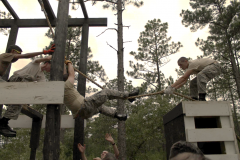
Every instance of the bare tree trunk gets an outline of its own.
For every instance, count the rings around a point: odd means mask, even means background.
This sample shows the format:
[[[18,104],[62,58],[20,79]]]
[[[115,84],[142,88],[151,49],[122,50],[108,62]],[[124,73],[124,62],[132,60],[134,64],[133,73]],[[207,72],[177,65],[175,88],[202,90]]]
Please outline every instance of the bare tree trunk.
[[[117,10],[118,28],[118,68],[118,90],[120,91],[124,91],[124,74],[123,55],[123,33],[122,14],[122,0],[118,0],[117,5]],[[125,128],[125,122],[123,121],[119,121],[118,124],[118,145],[120,154],[119,156],[119,160],[126,160],[126,144],[125,139],[126,135]],[[120,113],[124,113],[124,100],[118,100],[118,105],[117,112]]]

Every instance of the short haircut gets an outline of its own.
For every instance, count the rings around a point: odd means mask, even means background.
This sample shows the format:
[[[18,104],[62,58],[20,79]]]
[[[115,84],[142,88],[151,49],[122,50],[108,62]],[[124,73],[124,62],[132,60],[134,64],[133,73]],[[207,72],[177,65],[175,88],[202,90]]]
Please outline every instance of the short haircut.
[[[182,62],[187,61],[189,60],[185,57],[180,57],[178,60],[178,62]]]
[[[171,148],[170,153],[169,159],[173,158],[179,154],[181,153],[185,153],[187,152],[191,153],[196,154],[202,157],[202,160],[208,160],[208,158],[206,158],[201,150],[193,144],[189,142],[181,141],[177,141],[179,142],[174,143]]]
[[[101,160],[117,160],[114,154],[110,153],[105,154],[107,155]]]
[[[51,64],[51,61],[44,61],[44,64],[48,63]]]
[[[7,53],[10,53],[12,49],[14,49],[18,51],[22,52],[22,50],[19,46],[15,45],[10,45],[7,49]]]

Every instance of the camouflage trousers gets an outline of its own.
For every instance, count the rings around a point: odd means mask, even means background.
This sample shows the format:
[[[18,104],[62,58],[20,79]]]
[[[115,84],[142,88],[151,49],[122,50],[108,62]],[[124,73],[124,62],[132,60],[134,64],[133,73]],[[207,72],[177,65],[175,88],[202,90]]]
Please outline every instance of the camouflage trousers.
[[[195,97],[197,98],[199,93],[206,93],[206,86],[209,81],[215,77],[221,74],[221,67],[219,63],[214,63],[207,66],[200,72],[197,75],[192,81],[191,79],[190,86],[190,95],[191,97]]]
[[[129,93],[128,92],[124,92],[113,90],[108,89],[104,89],[89,97],[86,97],[83,104],[80,109],[79,112],[80,117],[84,118],[85,119],[89,118],[98,113],[100,113],[110,117],[114,117],[115,113],[116,113],[116,109],[109,107],[105,107],[107,106],[103,105],[107,100],[118,99],[124,99],[128,97],[129,95]]]
[[[8,105],[7,109],[4,115],[5,118],[12,119],[16,120],[18,117],[21,111],[22,107],[22,105],[15,104],[13,105]],[[9,81],[12,82],[29,82],[34,81],[33,77],[31,75],[17,76],[14,75],[10,77]]]

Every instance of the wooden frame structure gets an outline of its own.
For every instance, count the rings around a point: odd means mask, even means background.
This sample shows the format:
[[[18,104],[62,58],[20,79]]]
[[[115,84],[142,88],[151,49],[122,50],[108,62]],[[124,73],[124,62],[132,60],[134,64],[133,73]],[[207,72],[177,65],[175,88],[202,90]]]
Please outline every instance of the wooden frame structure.
[[[86,75],[87,61],[88,43],[89,27],[94,26],[107,26],[107,18],[89,18],[87,12],[84,2],[80,0],[80,4],[83,12],[84,18],[68,18],[69,6],[69,0],[63,0],[59,1],[57,19],[48,0],[42,0],[49,19],[52,26],[56,26],[55,34],[55,38],[54,42],[56,46],[55,54],[53,54],[51,72],[50,81],[62,81],[63,77],[62,76],[63,71],[64,55],[67,32],[67,27],[82,26],[82,37],[81,42],[80,61],[79,70]],[[60,148],[59,149],[60,133],[60,121],[61,117],[60,112],[61,105],[57,104],[49,104],[47,107],[46,120],[46,124],[43,153],[44,159],[58,160]],[[14,19],[0,19],[0,28],[11,28],[11,29],[7,45],[7,47],[16,43],[17,36],[19,28],[24,27],[48,27],[46,19],[20,19],[16,13],[7,0],[2,0],[2,2],[11,14]],[[84,120],[79,117],[75,121],[74,140],[73,155],[73,159],[80,159],[81,155],[77,147],[77,143],[83,143],[84,139]],[[78,85],[77,89],[81,95],[85,96],[86,79],[79,75],[78,80]],[[11,65],[2,79],[8,80]],[[2,107],[0,107],[0,113],[2,113]]]

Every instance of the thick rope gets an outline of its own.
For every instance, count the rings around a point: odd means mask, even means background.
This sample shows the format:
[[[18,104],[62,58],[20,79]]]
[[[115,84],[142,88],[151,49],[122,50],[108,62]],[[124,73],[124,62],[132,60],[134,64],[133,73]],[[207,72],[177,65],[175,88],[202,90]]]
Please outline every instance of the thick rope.
[[[43,0],[38,0],[41,6],[43,12],[44,12],[47,22],[52,33],[52,38],[54,39],[55,36],[53,30],[49,19],[47,15],[47,12],[45,10],[44,5],[42,1]]]
[[[99,88],[104,89],[104,87],[103,87],[90,78],[88,77],[80,71],[78,69],[74,68],[75,72],[76,71],[83,76],[93,83],[99,87]]]

